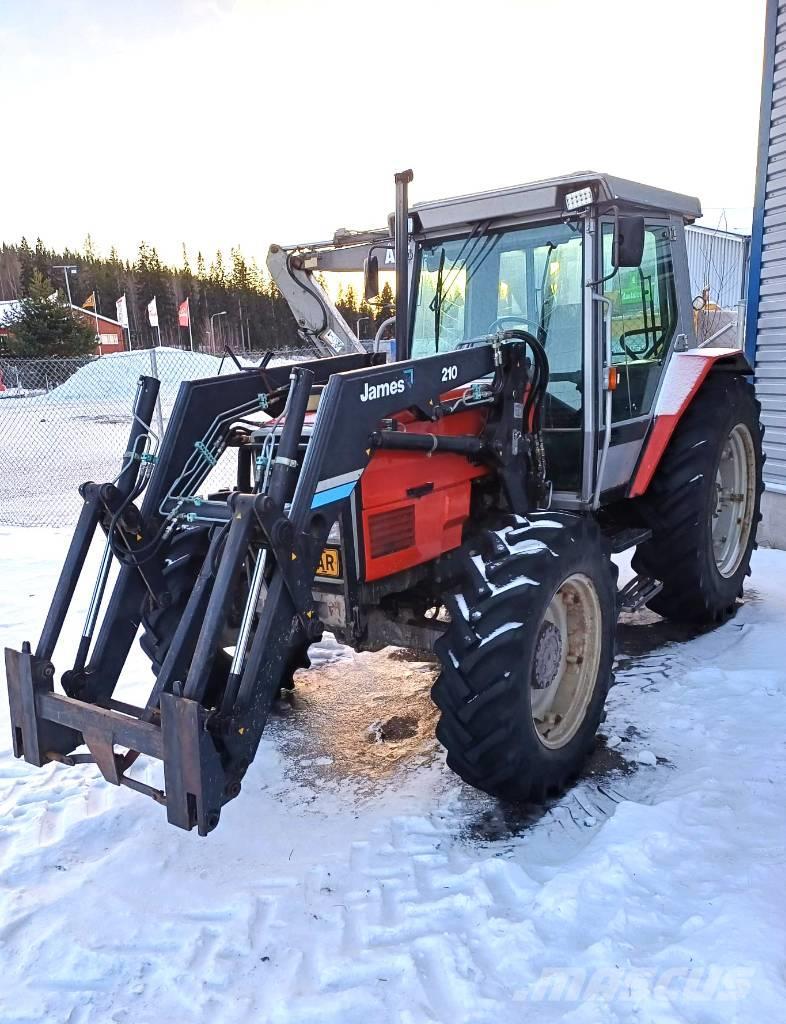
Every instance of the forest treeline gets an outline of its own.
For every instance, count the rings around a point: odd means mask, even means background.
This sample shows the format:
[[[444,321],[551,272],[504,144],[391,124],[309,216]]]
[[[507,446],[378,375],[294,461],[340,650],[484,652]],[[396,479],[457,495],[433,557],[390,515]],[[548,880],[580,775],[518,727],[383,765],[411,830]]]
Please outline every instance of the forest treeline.
[[[124,293],[126,297],[132,347],[147,347],[158,344],[158,331],[148,323],[147,306],[156,298],[162,345],[189,347],[189,329],[178,325],[178,307],[187,297],[190,301],[194,349],[213,350],[210,320],[213,313],[225,313],[214,319],[215,347],[220,350],[226,344],[239,351],[258,351],[300,346],[293,315],[265,269],[260,268],[254,259],[247,260],[238,247],[231,249],[227,258],[219,249],[208,264],[201,251],[192,258],[183,244],[180,267],[165,265],[153,244],[141,243],[135,261],[122,260],[113,246],[107,258],[98,253],[89,234],[81,250],[52,250],[38,238],[32,247],[24,237],[19,244],[4,243],[0,249],[0,299],[28,298],[37,271],[65,297],[65,282],[61,265],[75,265],[78,269],[68,277],[73,304],[81,305],[95,292],[98,313],[116,319],[116,302]],[[394,297],[388,284],[373,309],[365,300],[359,300],[351,284],[339,291],[336,305],[354,331],[359,322],[362,338],[373,337],[376,325],[391,315]]]

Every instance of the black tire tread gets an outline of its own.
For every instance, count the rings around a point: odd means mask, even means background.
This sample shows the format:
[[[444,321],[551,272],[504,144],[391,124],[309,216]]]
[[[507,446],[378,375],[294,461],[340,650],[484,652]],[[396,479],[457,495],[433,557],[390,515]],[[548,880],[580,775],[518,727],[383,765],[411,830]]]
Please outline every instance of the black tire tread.
[[[448,766],[470,785],[504,799],[533,803],[562,790],[580,770],[592,747],[609,687],[612,683],[613,639],[617,569],[609,558],[608,549],[593,518],[562,513],[542,513],[523,520],[512,517],[503,530],[487,530],[467,543],[476,569],[483,565],[482,578],[493,585],[487,594],[479,594],[474,575],[454,598],[451,624],[434,646],[443,668],[432,689],[432,698],[442,714],[435,735],[446,749]],[[520,728],[521,714],[530,716],[528,692],[523,694],[522,676],[513,669],[522,659],[522,643],[540,624],[542,598],[533,599],[537,589],[530,583],[513,583],[522,574],[538,584],[559,569],[553,560],[567,561],[579,551],[595,551],[602,581],[602,603],[611,619],[605,636],[608,649],[602,656],[596,688],[585,721],[576,736],[555,757],[536,739]],[[491,635],[511,621],[521,625]],[[498,541],[502,538],[506,556],[502,558]]]
[[[759,419],[760,407],[752,384],[740,374],[712,372],[679,422],[646,493],[639,501],[643,518],[653,531],[651,539],[637,548],[631,564],[636,572],[660,580],[664,588],[647,604],[650,609],[667,618],[704,624],[719,624],[735,614],[738,598],[742,596],[742,581],[749,570],[751,552],[755,545],[755,531],[760,517],[759,507],[763,487],[761,458],[758,464],[753,528],[747,551],[737,572],[728,584],[719,584],[720,577],[708,563],[702,549],[707,477],[713,470],[713,459],[724,439],[731,409],[748,418],[758,427],[758,437],[753,437],[760,451],[763,432]]]
[[[175,532],[170,541],[163,573],[170,596],[170,603],[164,608],[155,607],[147,602],[141,620],[142,631],[139,640],[142,649],[149,659],[154,675],[159,674],[197,577],[209,550],[210,540],[209,527],[198,526]],[[208,691],[220,693],[224,687],[232,660],[226,652],[219,651],[212,666]],[[282,689],[294,689],[293,675],[299,668],[310,668],[307,644],[292,649],[288,667],[282,678]]]

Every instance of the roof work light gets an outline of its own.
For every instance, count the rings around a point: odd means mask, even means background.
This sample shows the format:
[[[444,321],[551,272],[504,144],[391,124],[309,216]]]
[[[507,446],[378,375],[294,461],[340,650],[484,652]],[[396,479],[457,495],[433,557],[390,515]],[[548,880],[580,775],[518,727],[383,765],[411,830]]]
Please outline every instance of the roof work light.
[[[591,187],[586,187],[582,189],[565,194],[565,206],[568,211],[573,211],[587,207],[593,204],[594,198],[593,192]]]

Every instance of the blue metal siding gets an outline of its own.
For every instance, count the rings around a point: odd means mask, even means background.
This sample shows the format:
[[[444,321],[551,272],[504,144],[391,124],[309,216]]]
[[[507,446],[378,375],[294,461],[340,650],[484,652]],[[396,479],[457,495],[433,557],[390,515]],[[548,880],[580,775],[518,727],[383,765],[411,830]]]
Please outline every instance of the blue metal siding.
[[[754,362],[757,393],[762,405],[762,421],[766,428],[764,448],[766,452],[765,478],[770,488],[786,491],[786,0],[768,0],[767,8],[756,186],[752,234],[746,344],[747,356]]]

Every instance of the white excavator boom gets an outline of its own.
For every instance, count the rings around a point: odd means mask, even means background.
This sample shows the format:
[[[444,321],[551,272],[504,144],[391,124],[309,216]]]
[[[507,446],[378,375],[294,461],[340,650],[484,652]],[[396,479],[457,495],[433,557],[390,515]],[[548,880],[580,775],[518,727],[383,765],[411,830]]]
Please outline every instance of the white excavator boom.
[[[377,249],[392,252],[392,243],[386,230],[361,233],[337,232],[334,241],[294,247],[270,246],[266,262],[273,281],[290,307],[296,320],[300,336],[323,356],[365,351],[364,347],[345,320],[316,276],[320,272],[361,272],[370,250]]]

